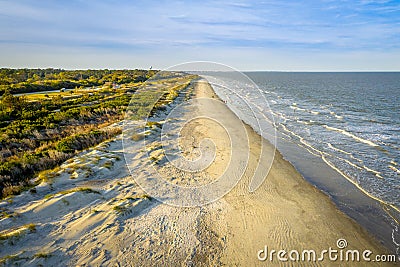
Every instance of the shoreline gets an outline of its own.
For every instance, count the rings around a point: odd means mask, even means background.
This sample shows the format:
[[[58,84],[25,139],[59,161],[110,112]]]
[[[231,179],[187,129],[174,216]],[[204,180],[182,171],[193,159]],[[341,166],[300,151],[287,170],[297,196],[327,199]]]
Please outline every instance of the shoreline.
[[[398,225],[399,215],[397,209],[383,202],[372,197],[346,178],[338,171],[327,163],[322,159],[309,154],[294,155],[293,151],[301,151],[302,149],[292,144],[285,143],[280,145],[278,149],[283,152],[284,157],[292,164],[305,180],[329,197],[336,207],[342,212],[364,228],[389,250],[395,254],[398,248],[394,242],[392,234],[396,231],[395,225]]]
[[[292,164],[283,157],[277,149],[271,170],[261,187],[253,193],[246,192],[248,183],[251,176],[246,175],[233,190],[222,198],[230,204],[230,199],[235,199],[239,195],[244,198],[247,193],[248,201],[258,205],[270,204],[267,210],[269,215],[265,214],[265,207],[257,210],[268,218],[257,219],[258,215],[250,211],[247,205],[247,211],[235,210],[239,215],[232,212],[229,219],[225,220],[231,222],[235,221],[244,222],[245,227],[239,223],[235,225],[235,229],[244,231],[234,242],[250,254],[249,247],[245,246],[242,239],[258,244],[262,248],[259,236],[265,234],[265,230],[269,228],[268,224],[278,224],[281,232],[283,228],[286,233],[273,233],[282,237],[274,237],[282,240],[288,235],[286,242],[276,240],[266,237],[263,243],[279,243],[282,248],[287,248],[291,242],[293,249],[301,247],[323,249],[324,245],[334,247],[336,241],[333,236],[345,238],[354,247],[373,247],[382,252],[387,250],[374,237],[356,222],[341,211],[327,195],[314,186],[302,176]],[[260,139],[267,148],[272,149],[272,145],[253,130],[250,126],[246,125],[249,137],[255,140]],[[242,254],[236,256],[233,248],[232,251],[224,256],[226,262],[231,263],[229,259],[236,258],[240,262],[244,262],[249,259]],[[281,206],[285,216],[277,220],[270,219],[271,213],[282,214],[276,207],[271,207],[271,203]],[[293,241],[295,235],[308,237],[308,240],[301,240]],[[306,216],[315,217],[309,222],[300,222]],[[241,212],[253,213],[253,217],[245,215]],[[286,202],[290,206],[281,205],[281,201]],[[275,199],[267,194],[277,194]],[[292,225],[290,220],[296,221],[296,226]],[[250,233],[246,231],[251,228],[254,232]],[[260,199],[264,199],[266,203],[260,203]],[[257,150],[259,143],[252,148]],[[288,185],[294,185],[291,189],[287,188]],[[320,222],[325,216],[326,222]],[[252,246],[252,251],[256,250],[256,246]],[[280,245],[271,247],[278,249]],[[254,226],[254,220],[259,221]],[[313,230],[309,232],[311,224]],[[356,237],[355,239],[350,241],[351,237]],[[233,113],[227,106],[226,109]],[[319,220],[313,220],[319,216]],[[311,232],[314,237],[310,238]],[[290,205],[296,203],[295,207]],[[302,191],[301,195],[297,190]],[[303,210],[298,213],[298,209]],[[325,232],[326,228],[330,230]]]
[[[290,142],[281,137],[282,134],[276,129],[276,150],[293,166],[310,185],[315,187],[329,198],[339,210],[363,227],[364,229],[394,254],[398,248],[393,240],[393,234],[396,230],[394,225],[398,225],[400,218],[400,214],[398,208],[379,199],[371,195],[351,181],[338,170],[330,165],[322,158],[316,156],[309,152],[305,149],[298,146],[294,142]],[[239,118],[244,123],[250,127],[253,131],[262,136],[253,126]],[[222,97],[213,89],[214,92],[220,100]],[[231,112],[236,113],[228,105],[227,106]],[[263,137],[269,142],[275,143],[264,136]]]

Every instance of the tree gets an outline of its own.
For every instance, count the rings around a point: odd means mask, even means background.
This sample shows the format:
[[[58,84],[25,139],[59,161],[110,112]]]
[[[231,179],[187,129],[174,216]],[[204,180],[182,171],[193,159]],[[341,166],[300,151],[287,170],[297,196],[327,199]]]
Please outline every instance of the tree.
[[[26,105],[26,98],[22,96],[16,96],[12,95],[8,89],[7,89],[3,95],[1,101],[1,102],[3,109],[5,109],[9,111],[16,111],[21,112]]]
[[[58,95],[52,98],[52,102],[56,105],[62,105],[63,101],[63,97],[60,95]]]
[[[3,95],[1,101],[4,108],[11,109],[14,107],[15,102],[15,98],[10,92],[7,88]]]

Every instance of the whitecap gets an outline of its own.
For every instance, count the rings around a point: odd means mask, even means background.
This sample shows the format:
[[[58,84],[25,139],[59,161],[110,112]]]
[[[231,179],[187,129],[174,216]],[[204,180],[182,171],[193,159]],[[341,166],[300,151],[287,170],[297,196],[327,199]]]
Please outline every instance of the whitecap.
[[[325,125],[324,126],[326,129],[336,131],[342,133],[342,134],[352,138],[358,141],[369,145],[374,147],[378,147],[379,145],[376,144],[369,140],[361,138],[357,136],[342,129],[337,128]]]

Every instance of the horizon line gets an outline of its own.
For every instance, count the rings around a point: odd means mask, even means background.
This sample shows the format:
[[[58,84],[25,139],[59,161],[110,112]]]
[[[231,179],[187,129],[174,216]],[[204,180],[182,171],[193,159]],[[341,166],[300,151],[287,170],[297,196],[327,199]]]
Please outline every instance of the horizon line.
[[[275,70],[255,69],[241,70],[237,69],[237,71],[244,72],[288,72],[286,73],[293,72],[319,73],[358,73],[371,73],[400,72],[400,70],[343,70],[303,70],[299,69],[291,70]],[[12,69],[16,70],[21,69],[58,69],[68,71],[77,71],[82,70],[80,71],[91,70],[146,70],[150,70],[150,68],[142,68],[138,67],[128,68],[76,68],[50,67],[52,66],[46,67],[13,67],[1,66],[0,69]],[[152,70],[161,71],[167,71],[167,68],[163,69],[159,68],[152,68]],[[185,71],[191,71],[190,69]]]

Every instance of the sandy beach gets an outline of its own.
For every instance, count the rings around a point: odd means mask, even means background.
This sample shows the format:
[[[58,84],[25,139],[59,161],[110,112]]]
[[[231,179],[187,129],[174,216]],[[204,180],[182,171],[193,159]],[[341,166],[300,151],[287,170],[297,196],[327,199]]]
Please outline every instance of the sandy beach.
[[[0,202],[0,208],[13,215],[0,220],[0,234],[10,237],[0,241],[0,255],[3,265],[38,266],[211,266],[393,266],[393,263],[359,262],[331,261],[326,253],[323,261],[310,262],[306,261],[290,262],[279,261],[275,252],[273,261],[258,259],[266,255],[264,249],[293,251],[315,250],[317,260],[323,250],[338,249],[337,241],[344,238],[348,245],[342,250],[360,250],[360,254],[365,250],[372,250],[371,259],[378,254],[389,254],[384,248],[357,224],[336,208],[329,198],[310,184],[276,151],[268,177],[255,192],[249,192],[248,188],[258,164],[267,169],[271,165],[269,158],[260,157],[261,145],[271,153],[274,148],[240,120],[217,97],[207,83],[199,82],[195,84],[195,98],[208,98],[219,101],[222,105],[211,105],[212,101],[187,108],[188,115],[201,117],[210,112],[222,114],[243,145],[248,144],[250,151],[244,174],[234,188],[221,198],[208,205],[184,208],[167,205],[156,200],[141,189],[130,174],[125,162],[121,136],[82,153],[62,165],[57,176],[53,181],[37,186],[35,193],[27,192],[8,201]],[[212,163],[199,173],[182,173],[170,166],[160,152],[159,140],[149,137],[145,150],[135,149],[129,168],[134,168],[140,180],[151,183],[153,177],[146,170],[154,168],[177,185],[199,185],[210,182],[226,172],[235,171],[228,168],[230,155],[230,137],[223,129],[205,118],[198,119],[188,127],[183,127],[178,141],[185,157],[192,159],[200,156],[196,146],[205,138],[213,140],[216,150]],[[148,154],[158,158],[157,164],[148,160]],[[177,126],[186,122],[177,120]],[[239,134],[244,126],[245,134]]]

